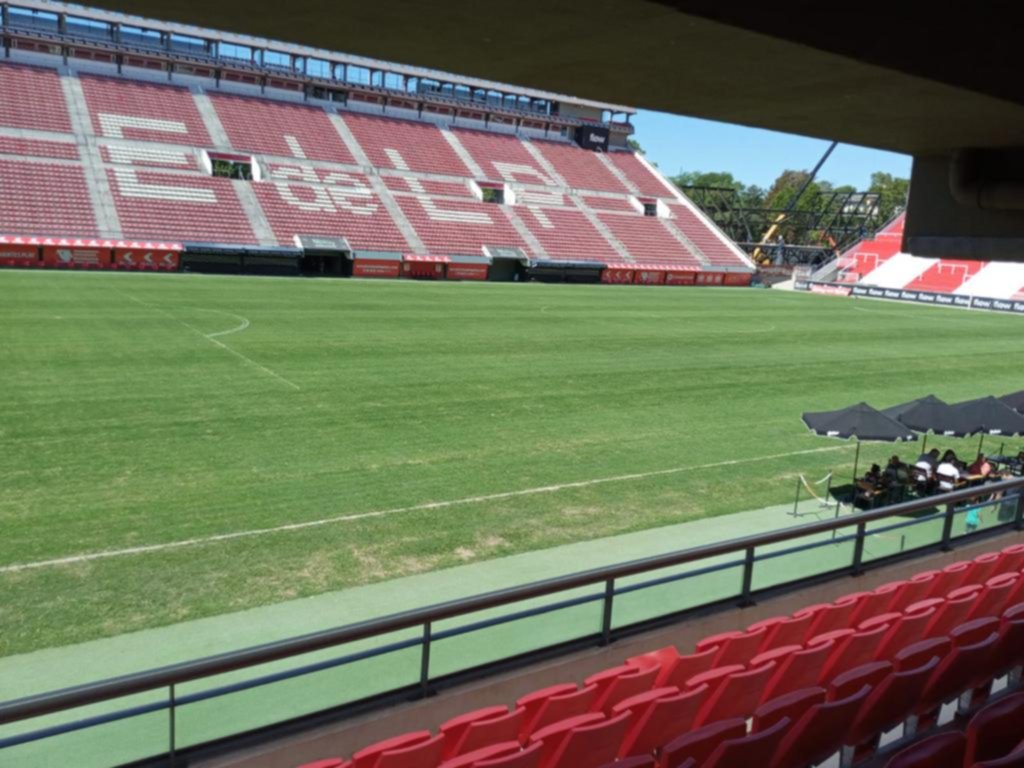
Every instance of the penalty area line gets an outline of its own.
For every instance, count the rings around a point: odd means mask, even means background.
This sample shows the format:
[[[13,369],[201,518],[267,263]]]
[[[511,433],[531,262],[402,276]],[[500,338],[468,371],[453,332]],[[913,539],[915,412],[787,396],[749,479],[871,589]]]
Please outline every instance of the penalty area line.
[[[740,465],[804,455],[838,451],[849,449],[852,445],[838,445],[769,455],[620,475],[448,500],[326,518],[258,529],[246,530],[157,544],[113,550],[108,550],[33,562],[0,566],[0,575],[57,566],[77,564],[112,558],[152,553],[268,535],[414,512],[427,511],[533,495],[546,494],[610,483],[625,482],[696,471]]]

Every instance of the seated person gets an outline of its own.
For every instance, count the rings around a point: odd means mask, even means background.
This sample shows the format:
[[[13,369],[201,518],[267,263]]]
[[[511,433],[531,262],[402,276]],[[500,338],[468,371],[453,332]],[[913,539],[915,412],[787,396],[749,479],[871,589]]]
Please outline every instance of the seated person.
[[[956,456],[956,452],[950,449],[942,455],[942,460],[938,464],[943,464],[947,463],[951,464],[962,473],[967,470],[967,465]]]
[[[890,486],[905,485],[909,482],[910,478],[909,468],[900,459],[898,455],[893,455],[890,459],[883,473],[883,482]]]
[[[950,491],[955,490],[957,482],[961,477],[961,472],[959,468],[952,460],[956,455],[950,456],[953,451],[948,451],[943,461],[938,466],[935,472],[940,491]]]
[[[983,477],[986,477],[993,473],[993,468],[984,453],[979,453],[976,460],[968,468],[968,474],[973,475],[979,475]]]
[[[863,480],[873,486],[880,486],[882,479],[882,474],[880,466],[877,464],[872,464],[868,472],[865,473]]]
[[[922,453],[918,458],[915,465],[929,471],[929,473],[934,472],[939,462],[939,449],[933,448],[932,450],[926,453]]]
[[[922,454],[918,459],[914,466],[916,473],[911,473],[915,480],[921,487],[930,487],[933,480],[936,468],[938,464],[939,453],[938,449],[933,449],[927,453]]]

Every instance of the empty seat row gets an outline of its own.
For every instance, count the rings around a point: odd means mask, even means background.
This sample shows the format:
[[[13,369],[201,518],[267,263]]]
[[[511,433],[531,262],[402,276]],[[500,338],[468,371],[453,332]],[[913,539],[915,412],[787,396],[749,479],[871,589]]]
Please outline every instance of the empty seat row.
[[[758,623],[744,631],[718,634],[697,643],[693,653],[681,654],[672,646],[631,658],[624,664],[592,675],[580,686],[567,682],[521,697],[512,708],[496,707],[469,713],[444,724],[437,735],[419,731],[415,745],[389,740],[354,755],[352,767],[393,766],[397,768],[447,768],[500,765],[546,768],[596,768],[611,760],[650,759],[662,768],[738,766],[755,757],[771,767],[809,766],[844,747],[849,760],[872,755],[880,735],[912,716],[921,733],[937,723],[942,706],[961,697],[974,704],[988,697],[991,681],[1024,664],[1024,545],[1013,546],[860,593]],[[399,751],[396,763],[382,756]],[[381,754],[380,763],[367,759],[368,754]],[[348,766],[347,761],[335,759],[330,766]]]
[[[495,707],[464,715],[442,725],[437,735],[424,730],[381,742],[356,753],[350,762],[339,759],[314,764],[323,768],[481,768],[485,766],[528,766],[532,768],[598,768],[614,761],[638,760],[664,768],[741,768],[755,758],[768,768],[799,768],[816,764],[842,749],[852,762],[872,756],[882,734],[914,717],[918,731],[937,708],[972,691],[1024,662],[1024,607],[1021,603],[1002,617],[979,620],[956,628],[951,636],[913,643],[896,654],[892,661],[872,662],[847,670],[824,685],[806,687],[758,704],[758,696],[745,696],[743,687],[728,685],[736,673],[697,676],[682,690],[672,685],[617,698],[649,684],[651,676],[628,668],[608,671],[590,678],[582,688],[555,686],[522,698],[513,709]]]
[[[990,703],[977,712],[970,720],[964,732],[955,730],[930,737],[904,749],[887,762],[887,768],[1024,768],[1024,693],[1015,693]]]

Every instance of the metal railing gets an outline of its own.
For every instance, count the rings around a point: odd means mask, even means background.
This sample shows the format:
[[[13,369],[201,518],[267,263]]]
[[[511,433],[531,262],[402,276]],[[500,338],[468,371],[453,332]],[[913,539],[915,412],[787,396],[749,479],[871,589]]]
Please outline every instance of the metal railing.
[[[825,578],[864,572],[867,567],[925,551],[951,550],[953,542],[1011,529],[1024,530],[1024,477],[940,495],[915,499],[891,507],[842,516],[551,579],[219,655],[11,701],[0,704],[0,726],[112,702],[143,693],[166,690],[166,697],[137,706],[118,709],[0,737],[0,763],[4,763],[4,750],[153,713],[168,713],[166,750],[153,751],[173,766],[178,748],[176,714],[183,706],[220,698],[406,650],[419,649],[419,677],[388,693],[402,692],[410,698],[424,697],[444,677],[431,674],[431,651],[439,641],[469,635],[586,605],[599,604],[600,620],[594,631],[571,637],[565,648],[594,647],[709,606],[751,605],[757,596],[772,590],[798,588]],[[651,618],[615,627],[613,617],[624,596],[739,569],[736,589],[723,600],[711,598],[686,606],[667,604]],[[183,695],[179,689],[184,684],[368,640],[382,639],[404,630],[416,630],[414,635],[343,655]],[[754,584],[768,563],[792,559],[830,547],[820,569],[759,588]],[[954,521],[970,507],[997,508],[997,522],[981,531],[954,534]],[[899,551],[867,557],[867,541],[901,532]],[[446,629],[436,628],[441,622],[506,607],[512,611]],[[516,657],[522,665],[557,650],[561,643],[540,647]],[[906,532],[925,525],[932,532],[914,546],[906,547]],[[480,677],[494,669],[498,661],[462,670]],[[851,550],[848,562],[835,559],[837,548],[847,544]],[[346,700],[339,690],[338,708],[359,701],[358,696]],[[528,604],[553,595],[562,599],[540,606]],[[654,573],[691,565],[696,568],[659,575]],[[623,585],[623,581],[647,575],[654,577]],[[589,587],[600,587],[585,594],[568,594]],[[241,732],[223,734],[221,738],[237,737]]]

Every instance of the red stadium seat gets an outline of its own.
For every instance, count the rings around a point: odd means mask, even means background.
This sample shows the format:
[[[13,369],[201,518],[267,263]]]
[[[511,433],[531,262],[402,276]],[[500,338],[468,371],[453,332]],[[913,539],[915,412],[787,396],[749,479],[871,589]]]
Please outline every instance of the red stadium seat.
[[[1000,616],[1007,605],[1011,595],[1016,589],[1021,578],[1019,574],[999,574],[988,579],[985,583],[983,590],[978,596],[968,616],[968,620],[979,618]]]
[[[945,703],[967,691],[979,687],[993,676],[996,646],[999,639],[997,619],[982,619],[977,622],[989,633],[981,639],[970,643],[961,644],[959,640],[973,640],[969,633],[976,630],[969,625],[955,629],[951,635],[952,649],[940,662],[929,678],[924,688],[918,692],[918,702],[914,709],[925,726],[938,718],[938,709]]]
[[[867,631],[882,625],[887,625],[891,627],[897,624],[905,614],[892,612],[884,612],[859,621],[855,628],[859,631]]]
[[[526,710],[519,708],[510,712],[507,707],[501,706],[478,710],[452,719],[442,724],[439,729],[445,740],[443,754],[445,759],[473,751],[498,743],[518,740]]]
[[[921,600],[928,598],[934,585],[935,578],[940,571],[926,571],[915,575],[903,584],[893,595],[893,598],[886,611],[901,612],[911,605]]]
[[[790,718],[784,717],[766,729],[723,741],[703,764],[701,768],[748,768],[762,761],[769,763],[791,724]]]
[[[901,751],[897,754],[886,764],[886,768],[962,768],[964,759],[965,740],[962,734],[955,732],[934,736],[912,745]]]
[[[353,768],[375,768],[378,764],[381,757],[385,752],[394,751],[425,744],[432,741],[434,735],[425,730],[412,732],[388,739],[369,746],[355,753],[352,763]]]
[[[1000,628],[1001,638],[993,662],[993,668],[996,674],[1002,674],[1024,665],[1024,603],[1009,607],[1004,611],[1000,621]]]
[[[654,652],[629,659],[627,663],[643,668],[648,668],[651,664],[656,663],[660,665],[660,670],[653,687],[675,686],[680,688],[684,687],[689,679],[712,668],[714,659],[718,652],[718,648],[712,647],[703,652],[686,655],[680,655],[673,645]]]
[[[916,611],[912,607],[899,619],[892,623],[888,631],[879,644],[877,659],[886,659],[891,658],[905,647],[921,637],[926,637],[925,631],[931,622],[936,612],[936,608],[930,607]]]
[[[959,561],[946,566],[942,570],[942,575],[936,589],[941,589],[942,592],[935,593],[931,596],[941,597],[970,582],[973,565],[972,561]]]
[[[560,729],[557,724],[534,734],[530,742],[540,742],[544,745],[541,751],[540,768],[597,768],[607,762],[615,759],[628,725],[629,713],[623,713],[610,718],[602,718],[595,722],[581,722],[568,729]]]
[[[604,764],[601,768],[655,768],[657,762],[651,755],[633,757],[615,761]]]
[[[789,729],[779,745],[774,759],[767,768],[800,768],[820,763],[840,749],[846,728],[854,718],[873,688],[866,684],[846,697],[814,705],[798,720]]]
[[[746,721],[742,718],[735,718],[709,724],[681,736],[663,747],[659,762],[659,768],[676,768],[688,760],[693,760],[695,765],[702,765],[724,740],[743,737],[747,732]]]
[[[1024,740],[1021,744],[1008,755],[1004,757],[975,763],[969,768],[1024,768]]]
[[[641,669],[627,664],[600,672],[587,678],[584,683],[587,687],[596,686],[596,692],[590,707],[591,711],[603,711],[607,714],[611,712],[614,705],[625,699],[640,693],[651,690],[659,672],[658,668]]]
[[[975,583],[984,584],[989,578],[1000,573],[1000,566],[1004,560],[1001,552],[988,552],[980,555],[974,558],[971,570],[970,581]]]
[[[803,645],[810,637],[810,628],[814,620],[814,614],[804,614],[799,616],[787,617],[775,617],[750,625],[748,632],[758,631],[762,628],[766,630],[761,644],[757,650],[761,652],[785,645]]]
[[[501,742],[473,750],[444,761],[439,768],[471,768],[482,761],[497,758],[517,756],[521,751],[521,746],[517,740],[509,742]]]
[[[695,725],[699,726],[719,720],[723,720],[735,717],[749,717],[758,706],[765,686],[774,673],[777,665],[772,661],[759,667],[731,673],[723,679],[721,685],[710,694],[698,715]]]
[[[981,709],[971,718],[966,730],[966,742],[965,765],[970,766],[977,762],[1001,758],[1011,753],[1024,737],[1024,693],[1016,693],[988,704]]]
[[[889,662],[871,662],[846,671],[834,678],[830,683],[828,688],[830,700],[838,700],[845,699],[866,686],[873,689],[893,673],[893,665]]]
[[[704,651],[717,646],[719,650],[712,665],[718,667],[736,664],[746,665],[757,653],[767,634],[767,627],[761,627],[754,630],[728,632],[709,637],[698,642],[696,649],[698,653]]]
[[[861,598],[857,595],[850,595],[840,598],[829,604],[821,604],[809,607],[796,612],[795,616],[810,612],[813,617],[809,631],[811,637],[840,629],[849,628],[851,624],[851,618],[858,609]]]
[[[973,607],[977,598],[977,591],[966,591],[957,595],[946,598],[933,616],[931,621],[924,633],[929,637],[947,635],[955,627],[965,622]]]
[[[929,638],[910,645],[903,649],[892,658],[894,671],[901,671],[916,668],[932,658],[942,659],[949,654],[953,647],[952,642],[948,637],[939,637],[935,638]]]
[[[811,707],[826,702],[826,692],[824,688],[818,687],[811,687],[795,691],[766,702],[757,708],[753,714],[752,721],[752,730],[756,732],[769,727],[782,718],[788,718],[792,723],[796,723]]]
[[[1003,559],[998,570],[1002,573],[1020,572],[1024,567],[1024,544],[1016,544],[1005,547],[1001,552]]]
[[[743,671],[745,667],[741,665],[728,665],[730,666],[717,667],[708,671],[695,676],[687,681],[686,688],[691,689],[707,685],[709,697],[714,694],[723,683],[727,677],[735,673]]]
[[[588,686],[578,689],[574,686],[562,684],[543,689],[520,698],[516,703],[516,708],[525,710],[520,733],[520,741],[524,742],[534,732],[549,725],[590,711],[591,704],[596,694],[596,686]]]
[[[939,657],[933,656],[930,660],[918,667],[901,671],[896,671],[877,684],[865,700],[846,733],[845,740],[855,759],[859,756],[873,751],[880,735],[902,723],[915,709],[922,689],[940,662]]]
[[[849,631],[832,638],[827,635],[812,640],[812,645],[834,640],[830,655],[823,666],[819,682],[824,684],[843,673],[856,668],[873,660],[879,644],[890,628],[888,624],[883,624],[865,631]]]
[[[868,620],[887,613],[890,605],[898,593],[899,585],[895,583],[890,583],[879,587],[869,592],[856,593],[847,597],[858,597],[856,608],[852,613],[849,626],[853,627],[858,626]]]
[[[681,734],[691,729],[702,706],[706,700],[708,691],[707,685],[668,694],[638,706],[632,705],[633,699],[629,699],[616,706],[614,714],[630,710],[633,714],[619,752],[622,757],[651,753]]]
[[[539,768],[542,744],[538,743],[526,747],[521,752],[502,757],[496,757],[478,761],[471,768]]]
[[[444,742],[443,736],[437,735],[426,741],[417,744],[389,750],[382,752],[373,768],[435,768],[441,761]]]
[[[833,645],[829,643],[818,643],[817,645],[796,651],[778,660],[776,671],[765,687],[762,700],[764,702],[797,690],[816,686],[821,678],[823,669],[833,650]]]

